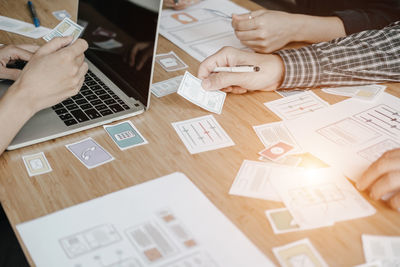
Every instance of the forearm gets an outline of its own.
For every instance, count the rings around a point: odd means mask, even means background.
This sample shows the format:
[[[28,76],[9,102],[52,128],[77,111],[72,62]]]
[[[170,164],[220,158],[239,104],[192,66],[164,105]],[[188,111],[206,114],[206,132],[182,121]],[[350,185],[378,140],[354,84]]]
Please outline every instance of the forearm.
[[[280,88],[310,87],[319,86],[334,86],[364,84],[375,82],[400,82],[400,22],[397,23],[383,29],[367,31],[323,43],[313,45],[299,49],[294,49],[284,50],[276,52],[283,60],[285,67],[285,76]]]
[[[297,30],[293,41],[301,42],[316,43],[329,41],[337,38],[346,36],[345,28],[341,19],[335,16],[328,17],[314,16],[299,14],[293,14],[293,20],[296,25],[297,23]]]
[[[22,127],[27,121],[34,113],[29,106],[23,104],[26,100],[25,96],[20,93],[17,89],[15,84],[9,88],[7,92],[0,100],[0,125],[2,125],[2,129],[0,132],[0,155],[2,154],[12,140]]]

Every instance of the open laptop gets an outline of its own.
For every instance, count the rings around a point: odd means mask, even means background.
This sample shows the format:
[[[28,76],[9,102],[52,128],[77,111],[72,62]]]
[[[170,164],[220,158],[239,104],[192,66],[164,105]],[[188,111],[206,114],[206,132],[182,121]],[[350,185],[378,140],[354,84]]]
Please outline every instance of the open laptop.
[[[157,42],[157,32],[159,17],[161,10],[161,0],[79,0],[78,23],[85,27],[82,37],[89,43],[89,50],[85,53],[89,69],[80,93],[50,108],[45,109],[37,113],[27,122],[14,139],[7,149],[11,150],[56,138],[143,113],[149,107],[150,89],[154,64],[154,59]],[[0,91],[5,91],[11,83],[2,82],[0,86]]]

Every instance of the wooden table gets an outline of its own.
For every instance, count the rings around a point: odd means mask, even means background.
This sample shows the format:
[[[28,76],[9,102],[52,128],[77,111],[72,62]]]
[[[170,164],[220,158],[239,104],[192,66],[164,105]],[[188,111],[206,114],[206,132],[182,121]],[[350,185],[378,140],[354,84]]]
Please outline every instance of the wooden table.
[[[278,265],[271,248],[308,237],[330,266],[351,266],[364,262],[361,240],[361,234],[400,235],[400,217],[398,213],[391,210],[383,203],[370,201],[378,211],[375,215],[367,218],[337,223],[333,227],[277,235],[273,233],[264,213],[266,209],[281,208],[284,204],[229,195],[229,190],[243,159],[258,160],[257,152],[264,148],[251,126],[280,120],[274,114],[264,107],[263,103],[280,98],[276,92],[256,92],[243,95],[230,95],[226,98],[223,114],[214,116],[235,142],[235,146],[194,155],[190,155],[172,127],[170,123],[210,114],[175,94],[158,99],[152,96],[150,110],[141,115],[130,119],[148,140],[150,144],[121,152],[100,126],[96,128],[14,151],[5,152],[0,158],[0,200],[15,231],[15,225],[100,196],[177,171],[184,172],[208,198],[266,255]],[[64,146],[90,136],[114,156],[116,160],[94,169],[87,170]],[[49,27],[53,27],[59,22],[51,15],[51,11],[65,9],[71,14],[76,14],[76,1],[35,0],[35,4],[43,25]],[[21,156],[43,151],[54,170],[50,173],[30,178],[26,171]],[[29,12],[22,7],[26,4],[25,0],[0,1],[0,14],[31,22]],[[160,36],[158,49],[158,53],[173,51],[190,66],[188,70],[196,75],[199,63],[164,38]],[[34,43],[43,44],[41,40],[34,40],[10,33],[0,32],[0,43]],[[154,82],[161,81],[184,73],[184,71],[166,73],[158,64],[155,69]],[[331,104],[341,101],[344,97],[332,96],[316,90],[316,93]],[[251,10],[255,10],[260,7],[250,1],[236,0],[234,1]],[[400,96],[400,84],[388,84],[388,92]],[[25,253],[31,262],[28,251],[23,247]]]

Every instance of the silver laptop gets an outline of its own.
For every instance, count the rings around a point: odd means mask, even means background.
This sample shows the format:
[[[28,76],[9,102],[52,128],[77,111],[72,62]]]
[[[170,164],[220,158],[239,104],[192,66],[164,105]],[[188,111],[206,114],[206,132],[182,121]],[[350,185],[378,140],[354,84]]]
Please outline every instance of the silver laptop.
[[[162,0],[79,0],[78,23],[85,27],[82,38],[89,42],[89,48],[85,54],[89,67],[84,84],[78,94],[50,108],[44,109],[33,116],[20,131],[9,146],[8,150],[16,149],[22,147],[56,138],[143,113],[149,107],[150,95],[150,89],[154,65],[154,59],[157,42],[157,31]],[[0,95],[10,86],[11,82],[1,82],[0,87]]]

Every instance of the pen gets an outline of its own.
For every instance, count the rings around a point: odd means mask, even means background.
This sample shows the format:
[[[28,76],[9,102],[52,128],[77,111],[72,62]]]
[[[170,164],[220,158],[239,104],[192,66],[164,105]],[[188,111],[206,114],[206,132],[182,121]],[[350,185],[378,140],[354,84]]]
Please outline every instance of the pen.
[[[214,68],[213,72],[250,72],[258,72],[260,69],[260,67],[251,65],[246,65],[248,66],[244,66],[226,67],[218,67]]]
[[[40,26],[40,22],[35,9],[33,3],[30,1],[27,2],[28,6],[28,7],[31,13],[35,27],[39,27]]]

